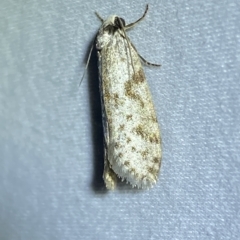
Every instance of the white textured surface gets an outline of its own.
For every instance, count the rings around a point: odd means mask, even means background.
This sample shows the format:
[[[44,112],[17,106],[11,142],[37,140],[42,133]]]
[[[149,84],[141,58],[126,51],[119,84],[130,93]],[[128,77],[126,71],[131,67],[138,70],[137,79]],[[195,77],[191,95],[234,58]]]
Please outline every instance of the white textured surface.
[[[69,239],[190,239],[239,239],[240,231],[240,188],[240,112],[240,7],[238,1],[197,1],[148,1],[150,8],[146,19],[128,33],[138,50],[147,60],[163,64],[161,69],[144,68],[152,92],[162,132],[163,146],[163,157],[160,180],[151,191],[135,192],[128,189],[107,193],[102,190],[103,150],[100,101],[98,90],[98,83],[96,55],[92,60],[86,77],[79,90],[78,85],[84,69],[83,61],[86,57],[91,41],[101,24],[94,14],[95,9],[104,17],[114,13],[124,17],[128,23],[140,16],[145,7],[145,2],[139,1],[59,1],[2,1],[0,3],[0,142],[0,240],[31,239],[37,240],[52,239],[64,240]]]

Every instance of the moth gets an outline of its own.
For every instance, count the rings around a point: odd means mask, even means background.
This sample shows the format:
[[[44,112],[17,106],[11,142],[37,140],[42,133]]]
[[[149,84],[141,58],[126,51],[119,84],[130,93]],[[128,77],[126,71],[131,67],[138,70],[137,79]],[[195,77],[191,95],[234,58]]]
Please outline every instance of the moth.
[[[97,14],[102,23],[96,38],[96,46],[98,58],[102,114],[104,133],[104,169],[103,178],[107,189],[115,189],[118,177],[119,178],[128,182],[134,187],[143,188],[151,188],[157,181],[162,157],[160,131],[150,91],[144,73],[142,63],[158,66],[160,65],[149,63],[139,54],[125,32],[133,27],[144,18],[148,10],[147,4],[144,14],[136,21],[129,24],[125,24],[125,20],[115,15],[111,15],[105,20]]]

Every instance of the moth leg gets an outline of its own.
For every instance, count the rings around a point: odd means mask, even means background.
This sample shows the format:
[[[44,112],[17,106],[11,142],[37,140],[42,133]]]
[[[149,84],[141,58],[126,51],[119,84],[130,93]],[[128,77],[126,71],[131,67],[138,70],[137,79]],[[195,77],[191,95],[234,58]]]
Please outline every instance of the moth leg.
[[[136,48],[132,42],[128,39],[129,42],[133,48],[137,53],[142,62],[147,65],[159,67],[162,65],[159,64],[151,63],[149,62],[139,54]]]

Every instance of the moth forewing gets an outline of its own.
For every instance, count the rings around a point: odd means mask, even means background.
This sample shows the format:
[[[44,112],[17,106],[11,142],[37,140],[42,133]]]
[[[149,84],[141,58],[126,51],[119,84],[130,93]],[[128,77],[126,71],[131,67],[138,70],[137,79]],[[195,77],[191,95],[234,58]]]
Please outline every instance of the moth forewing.
[[[150,91],[145,76],[141,62],[142,57],[138,53],[126,34],[125,29],[133,26],[134,23],[125,26],[125,21],[117,16],[113,15],[104,21],[97,35],[96,46],[98,53],[101,100],[102,105],[105,147],[104,172],[103,176],[107,189],[114,189],[116,185],[117,177],[125,180],[135,187],[142,188],[148,188],[155,184],[158,178],[161,159],[161,150],[160,131]],[[136,21],[140,21],[143,17]],[[145,17],[147,9],[144,14]]]

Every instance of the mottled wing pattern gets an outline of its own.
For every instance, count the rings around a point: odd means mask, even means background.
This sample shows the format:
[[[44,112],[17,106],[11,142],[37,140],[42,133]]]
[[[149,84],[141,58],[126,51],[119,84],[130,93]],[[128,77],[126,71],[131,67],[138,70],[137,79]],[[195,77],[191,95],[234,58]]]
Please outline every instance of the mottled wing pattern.
[[[161,151],[160,132],[150,92],[138,54],[129,41],[118,30],[99,53],[99,60],[101,76],[101,85],[103,110],[106,122],[104,125],[105,131],[105,165],[104,178],[107,188],[114,189],[116,182],[116,178],[115,173],[120,178],[124,179],[132,185],[141,188],[150,188],[157,180],[160,166],[161,156]]]

